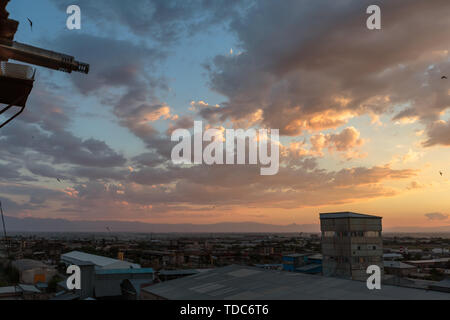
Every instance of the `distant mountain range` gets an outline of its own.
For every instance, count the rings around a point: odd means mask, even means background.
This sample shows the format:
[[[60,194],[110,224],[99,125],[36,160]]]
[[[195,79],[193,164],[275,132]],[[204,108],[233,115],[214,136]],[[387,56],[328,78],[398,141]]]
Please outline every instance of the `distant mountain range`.
[[[306,233],[316,233],[320,231],[319,224],[298,224],[280,225],[266,224],[254,222],[226,222],[211,224],[158,224],[133,221],[72,221],[64,219],[24,218],[18,218],[5,216],[5,220],[7,231],[16,232],[109,232],[108,227],[111,232],[130,232],[153,233],[297,233],[301,232]],[[450,232],[450,225],[439,227],[400,227],[386,228],[383,232],[394,233],[445,233]]]
[[[140,222],[110,221],[72,221],[63,219],[23,218],[18,218],[5,216],[5,220],[7,231],[21,232],[109,232],[108,228],[113,232],[131,232],[154,233],[242,233],[250,232],[253,233],[287,233],[310,232],[319,232],[319,226],[314,224],[296,225],[298,224],[280,225],[265,224],[253,222],[227,222],[212,224],[157,224]]]
[[[385,232],[394,233],[449,233],[450,231],[450,225],[446,226],[434,227],[416,227],[412,226],[408,227],[395,227],[384,230]]]

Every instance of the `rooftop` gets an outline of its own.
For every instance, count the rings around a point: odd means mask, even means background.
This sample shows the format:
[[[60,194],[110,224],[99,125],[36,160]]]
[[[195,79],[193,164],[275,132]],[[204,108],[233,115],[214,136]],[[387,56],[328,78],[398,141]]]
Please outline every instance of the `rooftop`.
[[[10,286],[6,287],[0,287],[0,295],[2,295],[18,293],[22,292],[20,288],[16,286]]]
[[[438,258],[438,259],[420,260],[415,260],[407,261],[408,263],[415,264],[421,264],[438,263],[444,263],[450,261],[450,258]]]
[[[0,295],[17,294],[24,293],[41,293],[41,291],[33,285],[19,284],[16,286],[0,287]]]
[[[154,273],[154,270],[151,268],[126,268],[124,269],[104,269],[98,270],[97,269],[96,274],[106,275],[104,274],[141,274]]]
[[[48,266],[42,262],[40,261],[29,259],[20,259],[12,262],[12,265],[17,269],[20,271],[24,271],[37,268],[48,268]]]
[[[295,258],[308,256],[310,254],[302,253],[304,254],[299,253],[295,253],[293,254],[289,254],[282,256],[285,257],[290,257]]]
[[[313,270],[319,268],[323,267],[322,266],[321,264],[308,264],[301,267],[296,268],[295,270],[298,272],[305,272]]]
[[[405,269],[415,269],[418,267],[411,265],[398,261],[383,261],[384,267],[392,268]]]
[[[346,218],[367,218],[378,219],[382,219],[382,217],[371,215],[357,213],[351,212],[335,212],[331,213],[320,213],[320,219],[327,219]]]
[[[351,299],[362,300],[405,299],[409,300],[420,299],[435,299],[450,300],[450,294],[446,293],[384,285],[381,290],[368,290],[365,282],[297,273],[267,270],[252,267],[232,265],[199,274],[165,282],[141,289],[144,291],[165,299],[178,300],[220,300],[229,299],[242,300],[246,299],[257,300],[296,300],[301,299],[340,300]]]
[[[107,257],[90,254],[78,251],[73,251],[68,253],[61,255],[61,260],[79,265],[78,263],[83,262],[88,262],[92,263],[99,268],[104,269],[115,269],[134,268],[138,268],[142,267],[138,264],[136,264],[129,262],[120,260]]]
[[[159,271],[159,275],[169,276],[188,275],[196,274],[212,270],[213,269],[179,269],[177,270],[161,270]]]
[[[450,290],[450,279],[445,279],[437,283],[432,285],[432,287],[441,288],[446,288]]]

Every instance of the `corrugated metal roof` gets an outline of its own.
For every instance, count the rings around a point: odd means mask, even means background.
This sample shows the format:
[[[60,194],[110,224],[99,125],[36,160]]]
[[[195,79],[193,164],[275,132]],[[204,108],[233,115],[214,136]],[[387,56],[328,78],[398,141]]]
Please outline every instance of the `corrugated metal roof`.
[[[178,270],[160,270],[159,273],[161,275],[167,276],[186,275],[191,275],[196,274],[207,271],[211,270],[213,269],[180,269]]]
[[[304,257],[310,255],[307,253],[296,253],[292,254],[288,254],[283,256],[284,257],[290,257],[294,258],[299,257]]]
[[[150,285],[153,283],[153,279],[128,279],[128,280],[133,287],[136,293],[139,294],[140,294],[141,286],[144,285]]]
[[[49,299],[50,300],[60,300],[65,301],[76,300],[80,298],[80,295],[77,293],[68,292],[68,293],[61,294]]]
[[[414,260],[406,261],[409,263],[416,264],[420,264],[437,263],[442,263],[449,262],[450,260],[450,258],[438,258],[438,259],[420,260]]]
[[[299,273],[267,270],[244,266],[235,265],[216,269],[203,273],[165,282],[141,289],[144,291],[166,299],[179,300],[226,300],[230,299],[261,300],[297,300],[324,299],[343,300],[351,299],[360,300],[383,299],[393,300],[398,299],[441,299],[450,300],[450,294],[423,290],[384,285],[381,290],[369,290],[364,282]]]
[[[37,268],[48,268],[48,266],[42,262],[37,260],[27,259],[20,259],[12,262],[12,265],[20,271],[24,271]]]
[[[371,215],[357,213],[351,212],[335,212],[333,213],[320,213],[320,219],[327,219],[346,218],[377,218],[381,219],[382,217]]]
[[[90,262],[94,264],[98,267],[103,268],[119,269],[131,267],[136,268],[142,267],[138,264],[130,263],[132,262],[123,261],[107,257],[90,254],[78,251],[73,251],[68,253],[61,255],[61,260],[71,263],[75,264],[79,261],[84,262]]]
[[[450,279],[445,279],[441,281],[436,283],[437,284],[433,284],[434,287],[446,288],[450,289]]]
[[[96,279],[95,282],[95,295],[97,298],[104,297],[118,297],[122,295],[121,284],[123,280],[121,279],[108,279],[104,280]]]
[[[102,275],[109,274],[141,274],[154,273],[154,270],[151,268],[127,268],[123,269],[106,269],[96,270],[96,274]]]
[[[310,264],[300,267],[296,268],[295,270],[299,272],[305,272],[316,269],[320,268],[323,266],[320,264]]]
[[[323,255],[319,253],[317,254],[315,254],[308,256],[309,261],[310,260],[312,259],[317,260],[323,260]]]
[[[403,255],[402,254],[394,253],[385,253],[384,255],[383,253],[383,258],[403,258]]]
[[[42,292],[37,288],[37,287],[33,285],[20,284],[18,285],[23,291],[23,292],[40,293]]]
[[[11,294],[23,292],[21,291],[23,290],[16,286],[10,286],[6,287],[0,287],[0,294]]]
[[[384,267],[394,268],[403,269],[415,269],[418,267],[411,265],[398,261],[383,261]]]

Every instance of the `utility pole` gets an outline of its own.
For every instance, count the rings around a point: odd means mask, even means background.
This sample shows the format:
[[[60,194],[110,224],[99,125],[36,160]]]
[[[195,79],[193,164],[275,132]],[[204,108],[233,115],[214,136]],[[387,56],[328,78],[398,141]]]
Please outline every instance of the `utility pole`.
[[[9,246],[8,246],[6,230],[4,218],[3,209],[1,199],[0,201],[0,209],[2,221],[3,228],[4,234],[4,240],[7,252],[7,255],[9,259]]]

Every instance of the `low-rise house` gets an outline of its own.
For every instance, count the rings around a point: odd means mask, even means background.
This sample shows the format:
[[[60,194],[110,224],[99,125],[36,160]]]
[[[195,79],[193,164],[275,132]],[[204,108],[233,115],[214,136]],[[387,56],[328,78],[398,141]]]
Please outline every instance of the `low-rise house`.
[[[122,296],[122,283],[126,280],[134,281],[135,280],[143,281],[146,283],[153,283],[154,279],[154,270],[151,268],[137,268],[135,269],[111,269],[97,270],[95,271],[94,290],[94,295],[96,298],[117,297]]]
[[[408,264],[398,261],[384,261],[383,263],[384,265],[384,269],[387,274],[390,274],[402,277],[407,276],[416,272],[417,272],[417,267],[413,265]]]
[[[142,267],[138,264],[107,257],[90,254],[84,252],[76,251],[71,252],[67,253],[61,255],[61,261],[68,265],[77,265],[81,262],[91,263],[95,265],[95,269],[121,269],[138,268]]]
[[[26,284],[47,283],[58,273],[55,268],[47,265],[40,261],[28,259],[20,259],[12,262],[13,267],[18,270],[20,278],[20,282]]]
[[[33,285],[19,284],[15,286],[0,287],[0,300],[40,300],[48,297],[44,294],[37,288]]]
[[[126,279],[121,283],[122,295],[126,300],[141,300],[141,290],[144,288],[149,286],[153,284],[153,279]]]
[[[441,281],[429,286],[429,289],[432,290],[444,292],[450,293],[450,279],[445,279]]]

